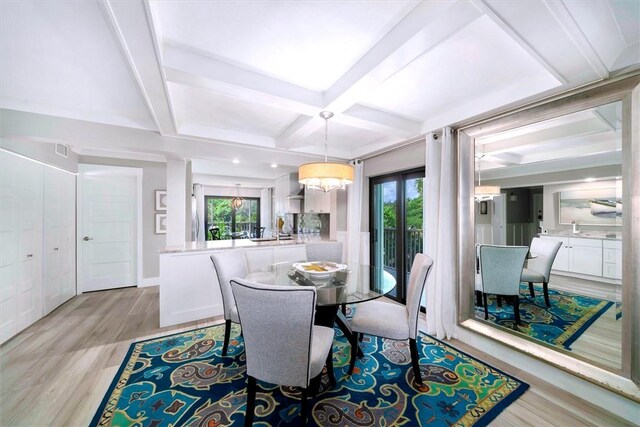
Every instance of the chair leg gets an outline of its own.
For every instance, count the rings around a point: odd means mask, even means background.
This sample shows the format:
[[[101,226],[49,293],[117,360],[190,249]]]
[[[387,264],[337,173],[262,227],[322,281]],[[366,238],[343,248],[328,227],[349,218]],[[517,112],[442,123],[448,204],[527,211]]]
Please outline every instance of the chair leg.
[[[417,348],[417,344],[415,339],[409,339],[410,352],[411,352],[412,365],[414,373],[415,380],[418,385],[421,386],[423,385],[420,371],[419,358]]]
[[[341,310],[344,316],[345,315],[346,317],[347,312],[346,308],[346,304],[342,304],[341,306]]]
[[[519,298],[516,294],[516,296],[514,296],[514,308],[515,320],[514,329],[517,329],[517,325],[520,325],[521,323],[520,319],[519,306]]]
[[[488,309],[487,298],[487,294],[485,293],[483,293],[483,301],[485,317],[485,320],[488,320]]]
[[[502,307],[502,297],[499,295],[496,296],[497,301],[497,305],[498,307]]]
[[[330,351],[327,358],[326,362],[327,372],[330,382],[331,386],[334,387],[336,386],[336,380],[334,374],[333,362],[333,358],[332,351]]]
[[[535,298],[535,293],[534,289],[533,282],[528,282],[530,294],[532,298]]]
[[[364,333],[360,333],[359,338],[359,342],[362,342],[364,337]]]
[[[482,294],[483,293],[477,290],[475,291],[476,301],[476,305],[479,307],[483,307]]]
[[[315,377],[311,380],[308,389],[310,395],[313,396],[317,395],[319,393],[322,377],[322,372]]]
[[[308,388],[303,388],[302,392],[301,401],[301,425],[306,425],[307,419],[307,406]]]
[[[550,307],[550,304],[548,290],[548,282],[543,282],[543,290],[545,302],[545,306]]]
[[[358,332],[353,332],[351,346],[352,346],[351,351],[351,355],[350,364],[348,372],[349,375],[352,375],[354,369],[358,351]]]
[[[254,417],[255,404],[256,390],[256,380],[254,377],[248,376],[248,382],[247,399],[245,419],[245,427],[252,426]]]
[[[226,356],[230,337],[231,324],[231,320],[226,320],[225,323],[225,331],[223,348],[222,353],[223,356]]]

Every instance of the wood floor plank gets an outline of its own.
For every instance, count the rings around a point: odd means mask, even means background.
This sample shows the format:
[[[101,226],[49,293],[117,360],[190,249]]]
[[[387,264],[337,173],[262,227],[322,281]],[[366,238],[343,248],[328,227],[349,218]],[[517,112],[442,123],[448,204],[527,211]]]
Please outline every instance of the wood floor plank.
[[[173,327],[159,328],[158,287],[130,288],[84,294],[74,298],[12,339],[0,346],[0,426],[85,426],[89,423],[121,364],[132,342],[203,327],[222,322],[222,318],[212,318]],[[530,389],[501,413],[491,425],[508,427],[577,426],[627,426],[631,424],[601,409],[498,359],[488,356],[461,342],[453,340],[449,344],[530,384]]]

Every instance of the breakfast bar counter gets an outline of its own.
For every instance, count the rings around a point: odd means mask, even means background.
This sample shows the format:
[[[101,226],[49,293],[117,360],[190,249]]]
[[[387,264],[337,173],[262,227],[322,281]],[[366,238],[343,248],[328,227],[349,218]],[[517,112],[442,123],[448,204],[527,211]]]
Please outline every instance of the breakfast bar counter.
[[[259,271],[275,263],[289,261],[306,261],[306,242],[326,240],[317,235],[298,235],[290,238],[272,239],[251,239],[220,240],[201,242],[187,242],[183,245],[168,247],[160,252],[160,297],[160,326],[163,327],[223,315],[222,298],[217,276],[210,258],[211,253],[223,250],[244,250],[249,272]]]

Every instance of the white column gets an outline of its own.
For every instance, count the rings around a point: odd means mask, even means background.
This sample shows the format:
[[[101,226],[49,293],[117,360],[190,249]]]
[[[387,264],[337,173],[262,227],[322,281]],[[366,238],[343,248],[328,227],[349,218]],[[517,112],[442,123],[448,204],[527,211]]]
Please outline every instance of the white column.
[[[185,240],[186,208],[185,210],[187,168],[185,160],[167,160],[167,223],[166,246],[183,245]]]

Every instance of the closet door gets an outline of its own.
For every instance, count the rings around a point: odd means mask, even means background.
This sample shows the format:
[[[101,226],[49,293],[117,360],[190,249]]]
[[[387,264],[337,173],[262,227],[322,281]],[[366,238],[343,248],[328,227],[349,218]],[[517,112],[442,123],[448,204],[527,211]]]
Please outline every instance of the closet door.
[[[44,195],[44,252],[44,316],[76,294],[75,277],[75,176],[71,174],[52,168],[45,168]]]
[[[43,213],[43,166],[0,150],[0,318],[0,344],[42,317],[42,235]]]

